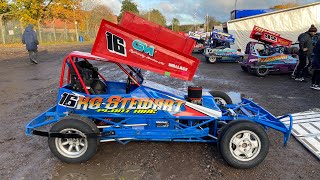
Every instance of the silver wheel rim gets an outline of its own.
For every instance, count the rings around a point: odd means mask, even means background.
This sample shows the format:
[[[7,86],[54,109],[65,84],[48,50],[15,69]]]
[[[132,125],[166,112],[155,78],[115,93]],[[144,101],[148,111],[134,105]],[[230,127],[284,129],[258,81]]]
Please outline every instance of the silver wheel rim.
[[[56,138],[55,140],[55,144],[59,153],[64,156],[70,158],[76,158],[80,157],[86,152],[88,147],[88,143],[87,138]],[[60,133],[64,133],[68,134],[73,133],[79,134],[84,137],[86,136],[80,131],[76,129],[70,128],[67,129],[63,129]]]
[[[229,149],[233,157],[240,161],[249,161],[257,157],[257,156],[260,152],[261,148],[261,143],[260,138],[253,132],[248,130],[244,130],[239,132],[238,132],[232,136],[232,137],[229,144]]]
[[[214,56],[210,56],[209,59],[210,62],[215,62],[216,61],[216,57]]]
[[[215,102],[219,105],[227,105],[227,104],[226,100],[220,97],[214,97]]]

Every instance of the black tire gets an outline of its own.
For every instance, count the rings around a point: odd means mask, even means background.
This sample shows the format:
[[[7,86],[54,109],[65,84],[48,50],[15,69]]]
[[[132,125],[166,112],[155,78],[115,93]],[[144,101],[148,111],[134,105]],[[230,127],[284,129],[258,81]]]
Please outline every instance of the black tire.
[[[242,120],[238,120],[229,123],[225,126],[219,136],[218,147],[223,158],[228,164],[236,168],[243,169],[255,167],[263,161],[267,155],[269,150],[269,141],[268,136],[262,126],[253,122],[249,121]],[[238,141],[237,144],[236,146],[235,141]],[[247,137],[243,136],[247,134]],[[257,146],[253,148],[252,146]],[[245,157],[248,155],[249,157]]]
[[[267,68],[255,68],[254,70],[255,74],[259,77],[264,77],[268,75],[269,73],[269,69]]]
[[[59,138],[49,137],[48,140],[49,147],[52,153],[59,159],[64,162],[69,163],[81,163],[86,161],[93,157],[97,151],[99,143],[99,138],[95,137],[86,138],[80,139],[81,138],[73,139]],[[95,124],[87,118],[75,115],[70,115],[60,119],[56,124],[54,124],[50,130],[50,132],[61,132],[66,133],[71,131],[73,133],[83,134],[94,133],[99,133],[99,130]],[[73,145],[70,151],[66,149]],[[77,152],[76,146],[78,146],[79,152]],[[63,142],[70,143],[63,145]],[[73,142],[74,144],[69,145]]]
[[[248,68],[242,65],[241,64],[241,68],[244,72],[248,72]]]
[[[207,62],[212,64],[216,63],[217,59],[217,57],[215,56],[211,56],[207,57],[206,55],[206,58]]]
[[[285,47],[284,54],[298,54],[299,50],[299,48],[295,47],[289,47],[291,48],[286,48]]]
[[[222,105],[223,106],[227,104],[231,104],[233,103],[231,98],[230,97],[230,96],[223,92],[219,91],[210,91],[209,93],[213,96],[215,101],[218,105]]]
[[[254,68],[248,68],[248,72],[250,73],[254,73]]]

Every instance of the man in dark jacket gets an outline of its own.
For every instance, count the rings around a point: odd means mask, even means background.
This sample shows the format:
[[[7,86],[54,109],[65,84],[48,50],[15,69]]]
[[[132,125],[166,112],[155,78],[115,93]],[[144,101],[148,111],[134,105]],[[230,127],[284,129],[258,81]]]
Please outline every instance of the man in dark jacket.
[[[311,89],[320,90],[320,85],[319,87],[320,81],[320,37],[317,42],[313,51],[314,52],[314,56],[312,62],[312,67],[313,71],[312,82]]]
[[[300,81],[305,81],[303,75],[304,75],[303,73],[305,70],[307,63],[307,59],[309,56],[310,58],[313,51],[313,47],[312,38],[316,33],[317,32],[317,28],[313,25],[311,25],[311,26],[307,32],[300,34],[298,38],[299,44],[299,63],[296,69],[295,74],[295,80]]]
[[[26,44],[26,49],[28,50],[30,61],[31,62],[35,64],[38,64],[37,60],[38,46],[39,42],[38,42],[36,33],[33,29],[33,27],[30,23],[26,28],[23,34],[22,41],[23,44]]]

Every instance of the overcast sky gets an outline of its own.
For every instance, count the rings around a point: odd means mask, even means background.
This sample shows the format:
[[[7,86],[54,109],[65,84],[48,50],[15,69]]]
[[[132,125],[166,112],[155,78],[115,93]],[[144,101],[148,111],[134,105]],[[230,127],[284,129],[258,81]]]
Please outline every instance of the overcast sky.
[[[318,0],[132,0],[137,4],[140,11],[146,11],[154,8],[160,10],[162,14],[166,17],[167,23],[171,21],[173,17],[177,17],[180,21],[181,24],[200,23],[204,23],[206,14],[214,17],[222,22],[226,21],[230,19],[230,12],[235,9],[235,4],[237,9],[266,9],[270,7],[275,5],[282,4],[290,2],[295,2],[301,4],[301,5],[320,1]],[[121,0],[103,0],[113,11],[117,15],[119,14],[121,7]]]

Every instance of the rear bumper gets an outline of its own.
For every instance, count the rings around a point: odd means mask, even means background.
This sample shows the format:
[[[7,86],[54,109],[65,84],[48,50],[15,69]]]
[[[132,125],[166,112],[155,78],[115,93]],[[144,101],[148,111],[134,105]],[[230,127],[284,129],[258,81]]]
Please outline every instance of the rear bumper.
[[[243,98],[241,103],[240,103],[236,105],[228,105],[228,108],[232,109],[233,111],[237,113],[237,117],[224,116],[225,120],[250,120],[255,122],[265,127],[266,128],[270,128],[274,129],[283,133],[284,137],[284,144],[286,144],[290,136],[292,128],[293,123],[293,119],[291,115],[289,114],[285,115],[281,117],[277,118],[274,116],[269,112],[257,104],[250,100]],[[281,120],[288,117],[290,121],[289,126],[285,125]],[[228,111],[225,111],[224,114],[228,114]]]
[[[53,107],[52,107],[32,120],[26,125],[26,129],[25,134],[29,136],[33,134],[32,131],[36,128],[38,128],[49,124],[54,123],[58,121],[59,117],[56,112],[56,106],[55,106]]]

